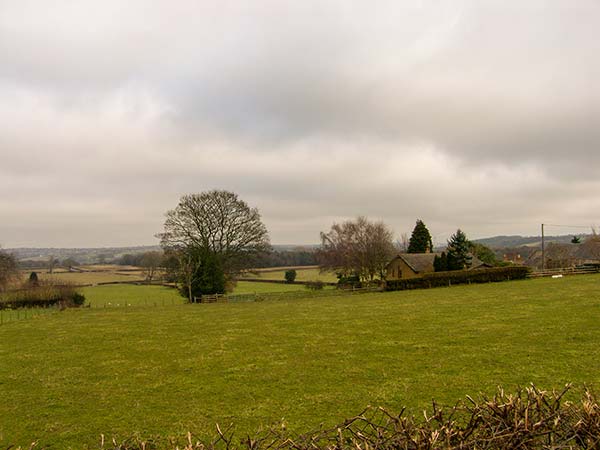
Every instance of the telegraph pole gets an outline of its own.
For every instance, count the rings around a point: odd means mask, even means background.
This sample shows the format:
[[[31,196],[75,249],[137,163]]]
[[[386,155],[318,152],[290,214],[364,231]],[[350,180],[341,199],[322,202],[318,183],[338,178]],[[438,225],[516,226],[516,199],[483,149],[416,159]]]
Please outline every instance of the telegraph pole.
[[[541,235],[542,239],[541,243],[542,253],[542,270],[546,269],[545,268],[545,250],[544,231],[544,225],[542,222],[541,227]]]

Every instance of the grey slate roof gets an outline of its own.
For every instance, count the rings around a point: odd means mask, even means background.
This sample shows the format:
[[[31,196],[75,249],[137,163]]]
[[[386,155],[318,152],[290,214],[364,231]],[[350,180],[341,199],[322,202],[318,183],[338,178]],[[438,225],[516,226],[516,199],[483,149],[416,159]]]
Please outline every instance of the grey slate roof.
[[[415,273],[434,272],[434,260],[436,256],[440,256],[442,253],[400,253],[396,258],[401,258]],[[491,267],[490,265],[481,261],[477,257],[473,256],[471,262],[471,269],[486,267]]]
[[[434,270],[433,265],[435,256],[440,256],[440,253],[405,253],[397,255],[397,257],[402,259],[410,268],[417,273],[427,272],[431,272]]]

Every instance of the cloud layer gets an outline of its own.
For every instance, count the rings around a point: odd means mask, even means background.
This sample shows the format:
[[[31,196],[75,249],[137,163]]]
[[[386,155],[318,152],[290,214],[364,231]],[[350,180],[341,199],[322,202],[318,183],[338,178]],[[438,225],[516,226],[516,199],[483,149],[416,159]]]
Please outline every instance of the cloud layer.
[[[356,7],[339,1],[177,2],[108,1],[44,2],[4,0],[0,5],[0,239],[2,246],[86,246],[154,243],[166,210],[175,206],[181,194],[215,188],[231,189],[260,210],[275,243],[312,243],[334,221],[361,214],[386,220],[398,234],[411,229],[417,217],[424,219],[440,243],[460,225],[474,238],[492,234],[537,233],[540,221],[584,225],[598,223],[600,181],[600,87],[600,41],[596,38],[600,9],[598,1],[528,1],[515,3],[479,1],[393,1]]]

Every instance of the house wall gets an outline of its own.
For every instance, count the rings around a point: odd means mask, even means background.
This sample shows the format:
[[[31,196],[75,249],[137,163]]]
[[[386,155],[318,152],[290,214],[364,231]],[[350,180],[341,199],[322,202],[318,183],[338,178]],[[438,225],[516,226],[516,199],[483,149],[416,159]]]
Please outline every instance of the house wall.
[[[415,272],[400,258],[396,258],[387,266],[387,270],[386,277],[388,280],[401,279],[408,279],[420,277],[421,275]]]

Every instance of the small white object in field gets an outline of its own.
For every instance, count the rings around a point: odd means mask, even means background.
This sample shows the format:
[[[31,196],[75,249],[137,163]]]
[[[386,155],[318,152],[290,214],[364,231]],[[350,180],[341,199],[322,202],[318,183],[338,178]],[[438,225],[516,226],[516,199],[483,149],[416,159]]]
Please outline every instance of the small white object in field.
[[[552,278],[556,279],[557,278],[561,278],[564,276],[561,274],[557,274],[559,275],[552,275]]]

